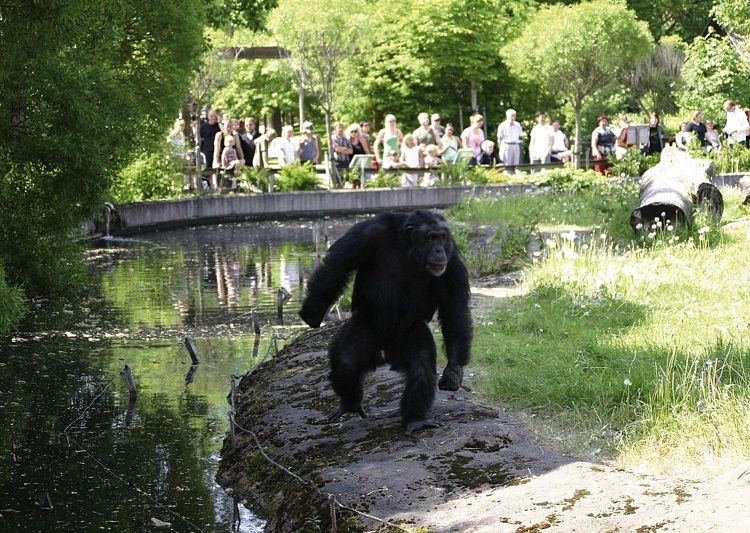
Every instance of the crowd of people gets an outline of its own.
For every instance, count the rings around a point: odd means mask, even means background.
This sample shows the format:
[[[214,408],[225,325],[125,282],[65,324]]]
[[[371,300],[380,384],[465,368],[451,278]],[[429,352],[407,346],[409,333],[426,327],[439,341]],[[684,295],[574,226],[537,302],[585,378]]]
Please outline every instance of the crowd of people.
[[[436,180],[435,174],[408,172],[412,170],[438,167],[441,162],[452,163],[464,161],[470,165],[494,166],[503,165],[509,174],[523,162],[523,146],[527,144],[528,162],[533,173],[546,163],[571,161],[573,155],[568,138],[556,120],[549,123],[544,112],[537,112],[526,143],[526,136],[514,109],[507,109],[504,121],[497,126],[496,142],[487,138],[484,117],[480,114],[471,115],[468,126],[457,136],[452,123],[443,124],[440,114],[418,113],[415,130],[401,130],[393,114],[386,115],[383,128],[371,135],[369,121],[363,121],[346,126],[341,122],[334,122],[329,146],[335,170],[334,181],[341,186],[343,173],[356,155],[370,155],[375,167],[404,169],[401,186],[430,185]],[[220,170],[231,175],[246,166],[279,168],[296,162],[316,165],[322,162],[320,141],[312,122],[302,123],[300,135],[296,135],[292,126],[284,126],[279,134],[271,127],[260,133],[253,118],[220,120],[216,110],[208,110],[199,128],[201,167]],[[665,131],[657,112],[651,111],[647,125],[630,125],[627,115],[619,115],[615,124],[611,126],[608,116],[599,116],[591,137],[590,148],[596,171],[605,172],[610,159],[620,159],[635,146],[645,154],[660,153],[665,143]],[[727,100],[724,105],[726,116],[724,128],[719,129],[713,120],[704,121],[701,111],[694,111],[691,120],[683,122],[673,140],[681,151],[697,145],[706,152],[717,151],[750,141],[750,112],[743,111],[735,101]],[[182,121],[178,121],[169,137],[174,152],[187,153]],[[186,189],[195,185],[186,181]]]

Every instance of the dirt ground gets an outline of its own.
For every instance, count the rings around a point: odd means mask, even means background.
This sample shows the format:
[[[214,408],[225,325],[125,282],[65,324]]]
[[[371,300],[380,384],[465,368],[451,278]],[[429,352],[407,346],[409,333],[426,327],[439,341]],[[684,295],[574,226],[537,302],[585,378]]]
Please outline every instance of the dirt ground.
[[[365,406],[369,419],[349,417],[331,424],[324,417],[338,403],[327,382],[326,347],[334,329],[310,330],[299,341],[241,381],[235,396],[237,435],[225,441],[217,480],[267,520],[266,532],[299,532],[316,522],[324,532],[330,530],[332,506],[339,526],[350,517],[366,531],[397,531],[386,524],[397,524],[406,530],[438,533],[569,532],[750,532],[750,463],[714,479],[700,480],[633,472],[601,462],[591,462],[563,455],[540,443],[532,431],[500,410],[483,404],[471,390],[471,380],[457,393],[438,392],[432,414],[443,426],[405,436],[399,427],[398,402],[403,386],[398,375],[384,367],[367,379]],[[474,316],[481,315],[493,299],[515,289],[501,286],[474,287]]]

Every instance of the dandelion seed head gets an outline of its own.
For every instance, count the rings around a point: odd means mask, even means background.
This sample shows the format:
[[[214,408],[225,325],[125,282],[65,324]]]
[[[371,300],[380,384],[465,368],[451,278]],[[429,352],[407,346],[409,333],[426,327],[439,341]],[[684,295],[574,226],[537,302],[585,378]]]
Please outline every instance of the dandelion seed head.
[[[636,230],[641,230],[643,228],[643,224],[642,223],[638,223],[636,226]]]
[[[703,226],[698,230],[698,234],[704,234],[710,231],[710,228],[707,226]]]
[[[626,378],[623,382],[623,384],[627,387],[628,387],[632,385],[632,381]]]

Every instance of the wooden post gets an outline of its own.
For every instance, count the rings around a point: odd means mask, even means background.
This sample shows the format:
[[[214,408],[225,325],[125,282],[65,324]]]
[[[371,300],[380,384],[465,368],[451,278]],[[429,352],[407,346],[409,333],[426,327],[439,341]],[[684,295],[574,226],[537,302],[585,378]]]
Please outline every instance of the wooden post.
[[[200,362],[200,357],[196,348],[193,342],[190,338],[186,337],[184,340],[184,343],[190,355],[193,365],[198,365]]]
[[[186,385],[188,385],[192,383],[196,374],[198,369],[198,365],[196,364],[192,364],[185,378]]]
[[[258,336],[261,334],[261,330],[256,311],[252,309],[251,315],[251,319],[255,335]]]
[[[135,400],[137,397],[137,393],[136,386],[133,374],[131,370],[127,364],[121,373],[125,378],[127,386],[129,390],[131,400]]]

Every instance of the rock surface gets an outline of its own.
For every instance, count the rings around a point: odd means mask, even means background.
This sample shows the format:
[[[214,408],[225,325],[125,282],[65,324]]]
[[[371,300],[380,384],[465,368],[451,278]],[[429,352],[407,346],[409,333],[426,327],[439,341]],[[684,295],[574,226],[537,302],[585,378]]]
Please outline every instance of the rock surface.
[[[368,531],[387,531],[387,523],[434,532],[635,531],[749,531],[750,469],[746,467],[714,480],[703,482],[633,473],[610,466],[577,460],[540,445],[528,429],[499,410],[480,404],[471,392],[465,389],[454,393],[438,392],[432,414],[444,427],[405,436],[400,427],[398,403],[402,388],[400,376],[384,367],[367,379],[365,405],[370,419],[348,417],[336,423],[326,422],[325,416],[338,403],[327,382],[327,346],[334,328],[309,331],[275,358],[242,379],[236,393],[237,436],[225,440],[218,480],[267,521],[266,532],[304,532],[306,520],[314,518],[325,532],[331,530],[330,507],[336,507],[339,527],[348,517]]]

